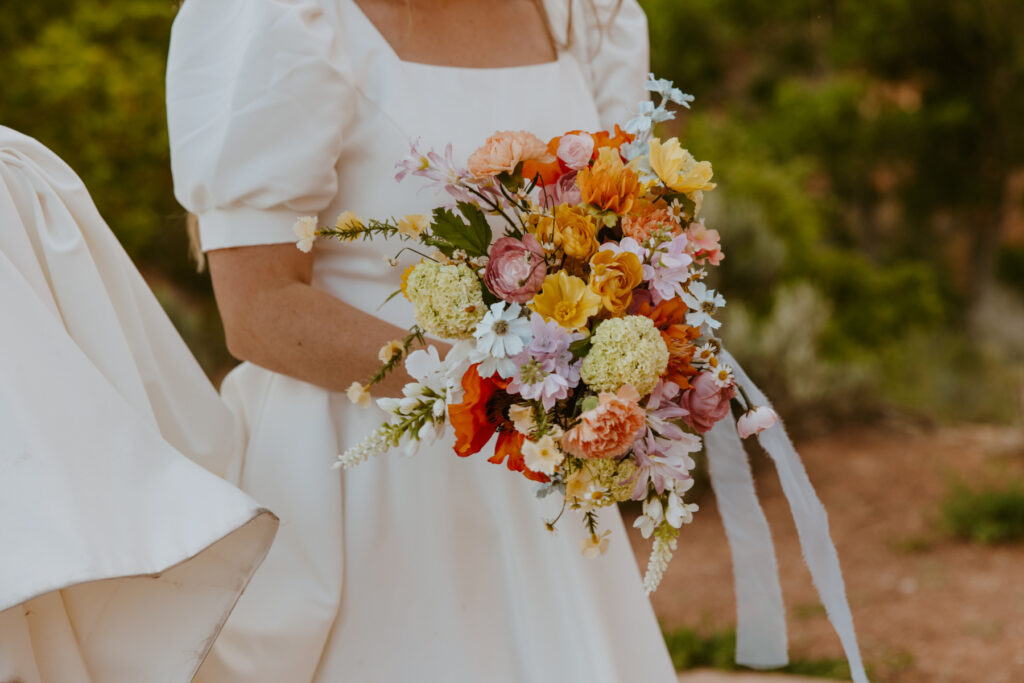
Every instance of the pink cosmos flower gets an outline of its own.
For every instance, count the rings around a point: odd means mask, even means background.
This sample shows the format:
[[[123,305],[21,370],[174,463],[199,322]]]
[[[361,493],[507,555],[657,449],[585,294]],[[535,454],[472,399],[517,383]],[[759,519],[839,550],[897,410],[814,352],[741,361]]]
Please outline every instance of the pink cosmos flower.
[[[779,416],[772,408],[765,406],[757,406],[740,417],[737,423],[737,429],[740,437],[745,438],[759,433],[770,427],[779,421]]]
[[[515,303],[526,303],[540,290],[546,275],[546,266],[543,249],[533,235],[527,233],[521,241],[511,237],[501,237],[490,247],[489,260],[483,278],[489,290],[504,301]]]
[[[734,384],[724,388],[717,385],[712,374],[706,371],[698,374],[691,382],[692,388],[687,390],[681,395],[679,403],[681,407],[687,410],[688,414],[680,418],[688,424],[699,433],[703,434],[710,430],[716,423],[728,415],[730,408],[730,401],[737,394]]]
[[[594,138],[586,133],[579,134],[567,134],[560,138],[556,156],[570,169],[577,171],[589,165],[593,154],[595,143]]]

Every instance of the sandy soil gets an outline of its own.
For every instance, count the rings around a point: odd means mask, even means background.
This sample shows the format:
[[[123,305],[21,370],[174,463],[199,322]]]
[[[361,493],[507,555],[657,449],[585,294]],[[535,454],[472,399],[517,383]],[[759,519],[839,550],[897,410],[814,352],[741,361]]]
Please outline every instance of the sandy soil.
[[[852,430],[798,444],[809,474],[830,514],[831,529],[839,551],[864,657],[878,683],[1014,683],[1024,680],[1024,545],[985,547],[949,540],[941,530],[939,507],[953,480],[993,483],[1024,475],[1024,429],[965,426],[932,431]],[[652,602],[665,628],[694,627],[709,631],[733,626],[735,609],[729,553],[713,497],[709,492],[694,523],[683,532],[678,555]],[[791,656],[805,658],[843,656],[802,560],[795,529],[772,467],[763,454],[753,454],[761,499],[775,539],[788,614]],[[637,535],[632,539],[640,562],[646,560],[647,544]]]

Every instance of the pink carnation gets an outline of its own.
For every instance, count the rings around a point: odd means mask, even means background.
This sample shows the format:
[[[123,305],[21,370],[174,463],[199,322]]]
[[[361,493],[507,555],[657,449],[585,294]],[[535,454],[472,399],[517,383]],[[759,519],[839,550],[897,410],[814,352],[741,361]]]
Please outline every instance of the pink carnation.
[[[752,435],[757,434],[767,429],[779,421],[779,416],[772,408],[765,406],[759,406],[747,412],[739,418],[737,425],[738,433],[741,438],[746,438]]]
[[[484,275],[484,281],[490,291],[503,300],[520,304],[528,302],[540,289],[546,274],[546,266],[543,249],[533,235],[525,234],[522,241],[509,237],[501,237],[490,248],[489,259]]]
[[[629,450],[639,432],[645,423],[645,413],[638,403],[640,396],[634,387],[627,384],[621,387],[616,394],[604,392],[599,395],[599,405],[583,413],[578,424],[564,434],[561,442],[563,449],[574,456],[582,458],[605,458],[621,456]]]
[[[688,415],[680,418],[699,433],[705,433],[730,412],[730,401],[736,394],[736,388],[731,384],[727,387],[721,387],[716,383],[712,373],[706,372],[700,372],[691,382],[691,388],[682,393],[680,398],[679,405],[688,411]]]
[[[501,131],[490,136],[485,143],[470,156],[467,163],[468,171],[474,178],[481,179],[496,176],[503,172],[512,173],[521,162],[534,161],[544,164],[554,162],[554,157],[548,153],[546,144],[530,132],[522,131]]]
[[[673,235],[680,234],[682,230],[679,220],[667,206],[654,209],[649,209],[641,213],[628,215],[623,218],[622,225],[623,233],[627,236],[633,237],[637,242],[642,243],[656,230],[666,231]]]

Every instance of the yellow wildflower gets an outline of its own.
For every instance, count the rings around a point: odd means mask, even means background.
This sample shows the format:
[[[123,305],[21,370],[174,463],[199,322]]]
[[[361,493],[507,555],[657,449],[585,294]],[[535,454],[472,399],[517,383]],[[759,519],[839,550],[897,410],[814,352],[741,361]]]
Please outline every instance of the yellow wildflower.
[[[418,238],[430,225],[430,217],[422,214],[410,214],[397,221],[398,233],[401,235],[413,238]]]
[[[403,348],[402,342],[398,340],[392,340],[383,346],[378,353],[378,359],[383,363],[388,363],[396,356],[402,352]]]
[[[357,381],[353,381],[346,391],[347,396],[351,402],[361,407],[369,406],[372,398],[367,388]]]

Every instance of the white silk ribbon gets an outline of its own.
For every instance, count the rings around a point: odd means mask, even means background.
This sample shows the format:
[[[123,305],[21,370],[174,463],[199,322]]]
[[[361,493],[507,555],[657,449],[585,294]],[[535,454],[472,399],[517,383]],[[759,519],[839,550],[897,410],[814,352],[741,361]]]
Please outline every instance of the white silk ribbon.
[[[733,420],[728,416],[705,435],[711,480],[732,552],[737,602],[737,662],[754,668],[767,668],[784,665],[787,661],[785,617],[774,550],[768,526],[757,500],[750,468]],[[844,649],[854,683],[868,683],[862,661],[837,553],[830,536],[827,515],[782,424],[777,423],[757,436],[759,441],[776,466],[783,491],[790,506],[805,559],[822,602]],[[770,402],[729,353],[723,350],[719,356],[721,361],[732,366],[736,379],[754,406],[770,406]]]

